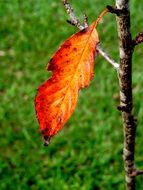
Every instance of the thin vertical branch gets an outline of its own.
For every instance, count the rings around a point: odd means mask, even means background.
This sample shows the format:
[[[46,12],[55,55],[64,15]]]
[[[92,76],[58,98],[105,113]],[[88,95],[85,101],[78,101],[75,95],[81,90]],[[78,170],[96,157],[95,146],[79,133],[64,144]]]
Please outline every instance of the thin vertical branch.
[[[120,15],[117,15],[117,26],[119,39],[120,55],[120,65],[119,72],[120,94],[120,103],[119,110],[122,111],[123,124],[124,128],[124,142],[123,155],[125,171],[126,175],[125,180],[126,178],[126,186],[127,190],[135,190],[135,178],[132,174],[134,170],[134,163],[135,145],[136,125],[132,111],[133,106],[132,93],[132,52],[133,54],[132,39],[130,29],[130,15],[129,0],[116,0],[116,8],[120,11]]]
[[[135,190],[135,177],[139,175],[143,175],[143,170],[139,170],[135,168],[134,160],[135,148],[136,125],[136,121],[135,121],[132,109],[133,109],[132,90],[132,56],[134,47],[139,44],[143,42],[143,34],[139,33],[133,41],[132,39],[130,29],[130,17],[129,0],[115,0],[116,4],[115,8],[108,5],[107,8],[111,13],[115,13],[117,17],[117,25],[119,40],[120,61],[120,65],[113,60],[101,47],[99,43],[97,46],[97,51],[111,64],[117,69],[118,74],[119,78],[120,94],[120,105],[118,108],[122,113],[124,132],[124,141],[123,156],[126,176],[125,177],[127,190]],[[81,30],[86,27],[88,26],[87,21],[87,19],[85,19],[85,26],[81,25],[79,21],[75,15],[73,9],[67,0],[63,0],[65,8],[66,8],[68,15],[69,13],[70,21],[67,22],[69,22],[73,25],[74,25]]]

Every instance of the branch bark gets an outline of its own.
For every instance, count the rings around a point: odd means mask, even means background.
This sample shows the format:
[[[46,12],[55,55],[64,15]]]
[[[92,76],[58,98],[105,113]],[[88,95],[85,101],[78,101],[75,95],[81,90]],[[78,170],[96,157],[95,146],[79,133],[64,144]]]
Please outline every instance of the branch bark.
[[[136,124],[133,114],[132,107],[133,109],[132,90],[132,56],[133,52],[132,39],[130,29],[130,17],[129,0],[116,0],[116,8],[122,12],[123,12],[123,14],[117,15],[117,27],[119,39],[120,63],[119,73],[120,95],[120,110],[122,113],[123,124],[124,130],[124,143],[123,154],[124,164],[126,176],[125,178],[126,182],[126,189],[129,190],[135,190],[135,178],[132,174],[134,170],[134,162],[135,146]]]

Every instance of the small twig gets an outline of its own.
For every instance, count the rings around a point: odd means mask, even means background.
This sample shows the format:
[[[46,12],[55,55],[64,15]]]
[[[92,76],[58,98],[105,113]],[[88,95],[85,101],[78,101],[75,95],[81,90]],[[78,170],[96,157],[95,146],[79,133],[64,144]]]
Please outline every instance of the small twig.
[[[134,169],[130,175],[128,176],[133,177],[140,175],[143,175],[143,170]]]
[[[115,7],[108,5],[106,7],[109,11],[111,13],[116,14],[119,18],[121,16],[125,16],[127,13],[126,9],[118,9]]]
[[[97,50],[100,54],[101,55],[113,66],[114,66],[114,68],[118,70],[119,68],[119,64],[112,59],[102,48],[99,43],[96,48],[97,48]]]
[[[70,5],[67,0],[63,0],[64,5],[68,14],[70,18],[70,22],[69,20],[68,22],[75,26],[80,30],[82,30],[86,27],[82,25],[81,24],[79,20],[78,20],[74,13],[73,9]]]
[[[140,33],[135,37],[136,38],[132,40],[132,43],[133,47],[134,47],[139,44],[143,42],[143,32]]]
[[[88,26],[88,18],[86,14],[84,14],[84,28],[87,28]]]
[[[82,25],[75,15],[74,12],[73,8],[71,6],[68,2],[67,0],[63,0],[64,5],[68,14],[70,18],[70,20],[67,20],[68,23],[75,26],[80,30],[82,30],[88,27],[88,18],[85,14],[84,17],[84,25]],[[103,49],[99,44],[98,44],[96,48],[97,52],[99,52],[99,54],[103,56],[111,65],[115,67],[115,69],[119,69],[119,64],[114,61]],[[99,19],[100,21],[100,17],[98,17],[97,21],[97,23]]]

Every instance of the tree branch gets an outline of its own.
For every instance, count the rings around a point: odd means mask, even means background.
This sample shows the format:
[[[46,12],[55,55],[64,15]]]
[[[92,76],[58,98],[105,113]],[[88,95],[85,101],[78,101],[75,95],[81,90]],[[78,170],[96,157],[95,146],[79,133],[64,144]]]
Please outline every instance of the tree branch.
[[[70,21],[68,21],[69,23],[75,26],[80,30],[86,29],[85,28],[85,26],[81,25],[80,21],[78,20],[74,13],[73,9],[70,4],[69,4],[67,0],[63,0],[64,5],[68,15],[69,15],[70,19]]]
[[[119,68],[119,64],[112,59],[102,48],[99,43],[97,46],[97,50],[100,54],[101,55],[113,66],[114,66],[114,68],[118,70]]]
[[[88,18],[85,14],[84,17],[84,25],[82,25],[76,16],[75,17],[74,11],[70,4],[69,4],[67,0],[63,0],[64,5],[67,12],[70,18],[71,19],[66,21],[72,25],[76,26],[79,30],[82,30],[86,28],[87,26],[88,28]],[[118,69],[119,68],[119,64],[114,61],[103,49],[100,45],[97,45],[96,49],[98,53],[102,56],[113,66],[114,66],[115,69]]]
[[[134,169],[134,162],[135,146],[136,124],[132,111],[133,106],[132,93],[132,52],[133,54],[132,39],[130,29],[130,19],[129,4],[129,0],[116,0],[116,8],[122,12],[122,11],[127,13],[122,15],[117,16],[117,26],[119,39],[120,53],[120,64],[119,73],[120,95],[120,109],[122,112],[123,123],[124,131],[124,147],[123,156],[125,169],[126,177],[125,176],[127,190],[135,190],[135,176],[131,175],[133,173]]]

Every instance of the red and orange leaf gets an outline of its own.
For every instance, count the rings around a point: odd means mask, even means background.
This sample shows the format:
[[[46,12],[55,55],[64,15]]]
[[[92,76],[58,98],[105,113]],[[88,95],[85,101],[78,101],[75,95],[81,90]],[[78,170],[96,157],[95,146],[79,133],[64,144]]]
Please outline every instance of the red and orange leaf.
[[[35,107],[38,121],[40,125],[40,129],[43,134],[45,139],[48,139],[56,134],[65,124],[72,114],[75,108],[77,101],[78,97],[78,93],[81,88],[88,86],[93,76],[93,70],[95,54],[96,49],[96,45],[99,41],[97,32],[95,28],[96,24],[96,20],[91,26],[75,34],[65,41],[58,51],[55,54],[50,61],[48,65],[48,70],[53,72],[51,78],[39,87],[38,92],[35,98]]]

